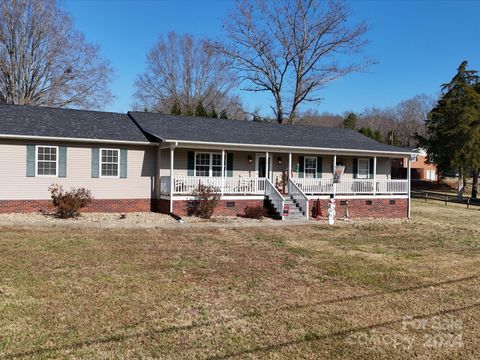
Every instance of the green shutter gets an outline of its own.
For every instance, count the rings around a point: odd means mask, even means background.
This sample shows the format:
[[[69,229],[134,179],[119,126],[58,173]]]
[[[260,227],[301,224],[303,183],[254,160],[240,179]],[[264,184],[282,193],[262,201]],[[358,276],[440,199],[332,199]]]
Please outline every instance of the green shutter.
[[[375,159],[371,158],[369,160],[369,178],[372,179],[373,179],[374,169],[374,160]]]
[[[190,176],[194,176],[195,174],[194,168],[195,164],[195,155],[193,151],[188,151],[187,156],[187,175]]]
[[[353,177],[355,180],[358,176],[358,160],[357,158],[353,158]]]
[[[322,157],[317,157],[317,172],[316,177],[318,178],[322,178],[323,167],[322,162]]]
[[[91,177],[94,178],[99,178],[99,149],[97,148],[92,148],[91,155]]]
[[[304,156],[299,156],[299,169],[298,176],[299,178],[303,178],[304,176]]]
[[[29,177],[35,177],[35,153],[36,153],[35,149],[36,149],[35,145],[27,145],[26,158],[26,176]]]
[[[58,176],[58,177],[63,178],[67,177],[67,147],[65,146],[59,146],[58,171],[59,171]]]
[[[128,160],[128,153],[127,149],[120,149],[120,178],[127,178],[127,176],[128,170],[127,172],[128,166],[127,167]]]
[[[233,177],[233,153],[227,153],[227,163],[226,165],[227,169],[226,176],[229,177]]]

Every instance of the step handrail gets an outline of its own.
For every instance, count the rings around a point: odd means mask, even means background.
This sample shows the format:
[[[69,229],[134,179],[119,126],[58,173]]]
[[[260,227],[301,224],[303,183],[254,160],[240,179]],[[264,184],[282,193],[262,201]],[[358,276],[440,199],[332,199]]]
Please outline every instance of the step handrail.
[[[288,192],[291,197],[295,200],[302,209],[303,210],[307,220],[309,219],[309,200],[305,193],[304,193],[296,183],[289,178],[288,179]]]
[[[265,185],[265,195],[269,197],[271,202],[275,209],[280,215],[282,220],[284,220],[284,216],[283,212],[285,205],[285,200],[284,198],[270,180],[270,179],[266,178]]]

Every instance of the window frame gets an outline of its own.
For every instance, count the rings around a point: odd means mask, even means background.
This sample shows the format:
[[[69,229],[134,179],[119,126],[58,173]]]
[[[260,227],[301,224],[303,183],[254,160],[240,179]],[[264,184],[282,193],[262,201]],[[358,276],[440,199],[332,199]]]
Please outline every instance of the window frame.
[[[212,177],[219,178],[224,177],[226,176],[227,160],[226,162],[227,157],[227,153],[224,154],[224,161],[223,174],[219,176],[213,176],[213,155],[220,155],[220,160],[222,156],[222,152],[210,152],[200,151],[194,153],[194,175],[195,177],[199,176],[200,177]],[[209,156],[209,165],[208,176],[202,175],[203,176],[197,175],[197,155],[199,154],[208,154]],[[221,163],[219,166],[215,164],[215,167],[220,167],[221,169]],[[198,165],[201,166],[208,166],[206,165]]]
[[[370,159],[368,158],[358,158],[357,161],[357,179],[363,179],[361,180],[369,179],[370,177]],[[367,164],[367,168],[366,174],[365,176],[360,174],[360,163],[361,161],[365,161]]]
[[[38,177],[43,177],[58,178],[59,170],[59,146],[51,145],[36,145],[35,148],[35,176]],[[38,167],[39,162],[53,162],[51,161],[39,160],[38,157],[39,152],[39,148],[52,148],[56,149],[56,161],[55,159],[56,166],[55,175],[48,174],[40,174],[38,173],[39,165]]]
[[[120,178],[120,171],[121,161],[120,157],[121,153],[119,148],[100,148],[99,151],[99,177],[102,178],[107,178],[116,179]],[[114,163],[107,162],[103,162],[102,159],[102,152],[105,151],[116,151],[118,155],[117,158],[118,159],[117,164],[117,174],[116,176],[110,175],[102,175],[102,164],[112,164]]]
[[[304,156],[304,162],[303,166],[304,178],[317,178],[318,168],[318,158],[314,156]],[[307,160],[308,159],[314,159],[315,163],[315,168],[314,176],[312,177],[307,177],[307,171],[306,173],[307,166],[306,168]],[[313,169],[309,167],[308,169]]]

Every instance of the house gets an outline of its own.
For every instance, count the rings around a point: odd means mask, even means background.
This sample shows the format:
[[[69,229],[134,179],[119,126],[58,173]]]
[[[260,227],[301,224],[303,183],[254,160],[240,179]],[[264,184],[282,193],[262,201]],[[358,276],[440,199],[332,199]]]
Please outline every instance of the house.
[[[412,151],[416,153],[416,158],[410,162],[411,176],[412,180],[416,180],[436,182],[439,180],[439,175],[436,164],[427,163],[427,154],[425,150],[420,148]],[[408,158],[401,158],[395,159],[392,163],[392,174],[402,174],[406,173],[408,165]]]
[[[0,104],[0,212],[34,212],[50,207],[49,185],[56,182],[66,187],[84,187],[91,190],[95,200],[85,211],[117,212],[158,211],[184,216],[188,214],[193,190],[201,183],[213,186],[222,194],[215,214],[234,215],[243,213],[245,207],[269,205],[284,219],[294,217],[309,218],[314,212],[325,215],[328,200],[333,194],[337,202],[337,215],[342,218],[347,208],[351,217],[407,217],[409,213],[409,180],[391,178],[391,162],[393,158],[410,156],[411,152],[374,141],[352,130],[309,126],[299,126],[216,119],[196,118],[140,112],[115,113]],[[334,182],[334,172],[339,169],[345,170],[338,182]],[[278,186],[283,177],[286,181],[282,186]]]

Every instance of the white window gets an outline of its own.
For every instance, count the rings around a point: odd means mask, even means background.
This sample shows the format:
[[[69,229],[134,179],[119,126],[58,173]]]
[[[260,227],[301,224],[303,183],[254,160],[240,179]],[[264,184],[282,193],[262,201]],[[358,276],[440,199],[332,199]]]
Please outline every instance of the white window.
[[[222,169],[221,165],[222,161],[222,157],[221,153],[195,153],[195,176],[199,176],[220,177],[222,176]],[[226,160],[223,165],[226,166]]]
[[[36,146],[36,176],[57,176],[58,172],[58,147],[54,146]]]
[[[119,177],[119,149],[101,149],[100,160],[100,173],[101,177]]]
[[[315,157],[305,157],[304,162],[304,168],[305,178],[316,178],[317,170],[317,158]]]
[[[370,168],[369,170],[370,163],[369,159],[358,159],[358,165],[357,174],[357,178],[361,179],[365,179],[369,178]]]

